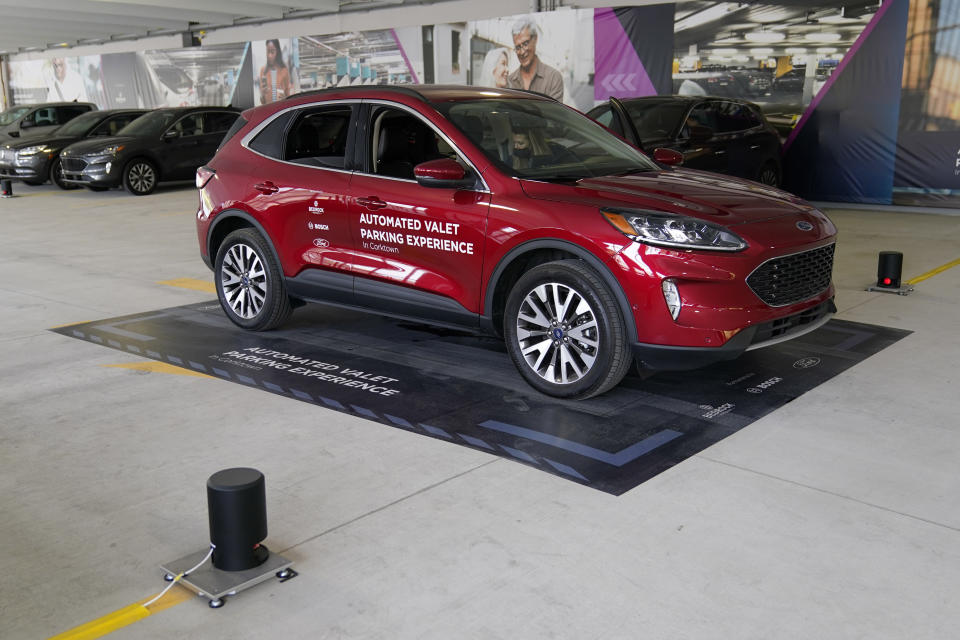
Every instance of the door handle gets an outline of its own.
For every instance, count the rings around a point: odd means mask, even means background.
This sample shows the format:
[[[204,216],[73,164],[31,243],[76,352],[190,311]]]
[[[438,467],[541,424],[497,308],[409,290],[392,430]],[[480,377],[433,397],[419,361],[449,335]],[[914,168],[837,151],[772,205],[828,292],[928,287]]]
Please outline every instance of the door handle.
[[[383,201],[376,196],[370,196],[366,197],[360,197],[356,199],[357,204],[368,209],[378,210],[386,207],[387,203]]]
[[[254,188],[264,194],[267,195],[273,194],[279,191],[279,187],[270,181],[266,181],[261,183],[254,185]]]

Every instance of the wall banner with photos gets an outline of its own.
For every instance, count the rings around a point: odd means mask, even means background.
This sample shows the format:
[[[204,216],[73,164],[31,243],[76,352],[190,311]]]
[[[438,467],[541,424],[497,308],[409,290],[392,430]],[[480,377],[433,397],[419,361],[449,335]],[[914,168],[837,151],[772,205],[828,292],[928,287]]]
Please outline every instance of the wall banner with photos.
[[[550,11],[469,21],[285,38],[279,23],[277,37],[253,42],[168,50],[10,61],[10,86],[14,104],[69,100],[92,101],[102,108],[230,104],[243,109],[269,103],[304,90],[361,85],[410,84],[457,84],[528,89],[549,95],[583,112],[611,97],[626,98],[672,94],[746,99],[758,105],[784,142],[783,173],[785,187],[810,199],[887,204],[920,204],[960,207],[960,0],[849,0],[744,2],[680,1],[631,7]]]

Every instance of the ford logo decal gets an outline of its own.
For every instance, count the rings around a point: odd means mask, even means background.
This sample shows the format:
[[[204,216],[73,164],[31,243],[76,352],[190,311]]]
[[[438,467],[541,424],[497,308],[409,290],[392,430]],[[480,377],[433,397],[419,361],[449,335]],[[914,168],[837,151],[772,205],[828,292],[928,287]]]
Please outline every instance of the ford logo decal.
[[[806,221],[799,221],[795,224],[797,228],[802,231],[809,231],[813,229],[813,225]]]
[[[325,239],[319,238],[313,240],[313,244],[318,247],[327,247],[329,246],[329,242]]]

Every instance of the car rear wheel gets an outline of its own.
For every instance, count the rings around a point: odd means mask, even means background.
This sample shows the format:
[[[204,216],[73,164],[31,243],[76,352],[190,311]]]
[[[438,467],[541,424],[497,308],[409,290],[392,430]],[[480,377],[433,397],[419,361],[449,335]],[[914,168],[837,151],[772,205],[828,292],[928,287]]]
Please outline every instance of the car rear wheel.
[[[79,188],[78,185],[67,183],[63,181],[64,177],[61,162],[59,158],[55,158],[51,165],[49,174],[51,182],[61,189],[66,190],[71,190]]]
[[[768,186],[779,187],[780,183],[780,170],[778,165],[772,161],[767,161],[761,168],[757,176],[756,181]]]
[[[511,290],[506,303],[504,327],[507,349],[519,371],[531,386],[548,395],[572,399],[585,399],[605,392],[618,384],[630,368],[632,359],[629,349],[625,324],[614,296],[598,275],[580,260],[561,260],[538,265],[522,276]]]
[[[233,323],[247,330],[262,331],[275,328],[287,320],[292,310],[291,304],[285,289],[282,272],[267,243],[259,233],[252,229],[240,229],[229,234],[218,250],[215,262],[215,277],[218,296],[225,313]]]
[[[143,159],[133,159],[126,167],[124,171],[124,186],[131,193],[135,195],[147,195],[151,193],[155,190],[158,180],[157,172],[154,166],[150,161]]]

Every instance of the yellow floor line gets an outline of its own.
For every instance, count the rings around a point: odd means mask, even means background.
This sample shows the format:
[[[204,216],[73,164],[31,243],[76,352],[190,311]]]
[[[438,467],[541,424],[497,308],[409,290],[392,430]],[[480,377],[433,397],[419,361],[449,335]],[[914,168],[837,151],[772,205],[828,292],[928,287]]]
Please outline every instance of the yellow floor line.
[[[960,259],[958,259],[941,266],[926,273],[907,281],[906,284],[911,285],[918,283],[934,276],[953,267],[960,265]]]
[[[177,585],[172,588],[166,595],[148,608],[143,605],[155,596],[149,597],[101,617],[49,638],[49,640],[94,640],[147,617],[152,614],[174,606],[192,598],[195,594],[187,588]]]
[[[211,376],[163,362],[155,361],[144,361],[140,362],[100,365],[104,367],[128,369],[153,373],[162,373],[207,378],[211,378]]]
[[[52,327],[48,328],[51,329],[57,329],[84,324],[89,321],[81,321],[79,322],[73,322],[65,324]]]
[[[158,284],[183,288],[211,293],[216,293],[215,283],[207,281],[191,278],[180,278],[176,279],[156,282]]]

